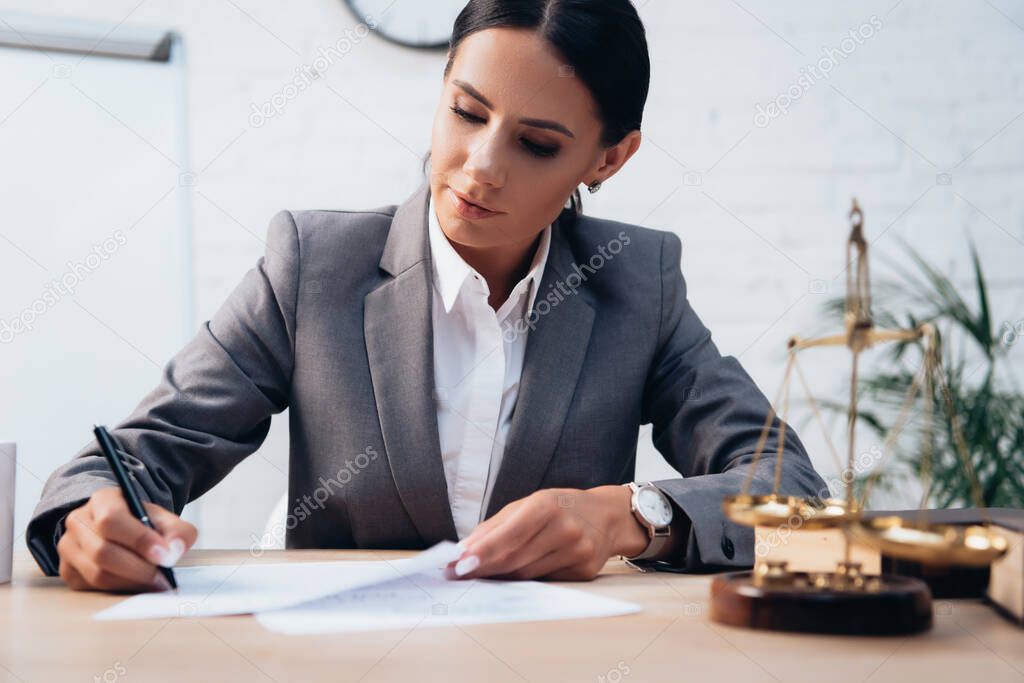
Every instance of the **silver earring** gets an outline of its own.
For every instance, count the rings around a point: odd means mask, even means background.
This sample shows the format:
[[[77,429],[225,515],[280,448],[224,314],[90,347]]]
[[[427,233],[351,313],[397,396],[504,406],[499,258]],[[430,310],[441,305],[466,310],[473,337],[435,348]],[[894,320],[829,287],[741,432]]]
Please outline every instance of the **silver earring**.
[[[600,189],[602,185],[601,181],[597,180],[587,185],[588,192],[592,194],[595,193]]]

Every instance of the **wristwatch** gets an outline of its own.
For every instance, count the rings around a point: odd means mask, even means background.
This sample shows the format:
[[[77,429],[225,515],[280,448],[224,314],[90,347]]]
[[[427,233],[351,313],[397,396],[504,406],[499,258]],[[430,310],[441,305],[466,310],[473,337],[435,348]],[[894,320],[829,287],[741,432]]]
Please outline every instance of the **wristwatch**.
[[[671,523],[673,519],[673,508],[671,502],[661,490],[650,482],[641,483],[629,482],[623,485],[629,487],[632,492],[630,507],[633,514],[641,525],[647,529],[650,540],[647,546],[640,554],[630,557],[621,557],[624,561],[639,569],[644,569],[632,562],[657,557],[668,542],[671,531]]]

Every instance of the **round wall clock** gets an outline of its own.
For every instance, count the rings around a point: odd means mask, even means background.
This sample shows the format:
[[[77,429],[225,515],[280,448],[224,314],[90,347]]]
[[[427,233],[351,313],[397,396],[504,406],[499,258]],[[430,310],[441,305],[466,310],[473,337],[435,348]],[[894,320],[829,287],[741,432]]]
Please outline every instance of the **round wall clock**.
[[[392,42],[409,47],[434,49],[448,47],[455,19],[466,4],[466,0],[345,0],[347,5],[359,19],[384,38]]]

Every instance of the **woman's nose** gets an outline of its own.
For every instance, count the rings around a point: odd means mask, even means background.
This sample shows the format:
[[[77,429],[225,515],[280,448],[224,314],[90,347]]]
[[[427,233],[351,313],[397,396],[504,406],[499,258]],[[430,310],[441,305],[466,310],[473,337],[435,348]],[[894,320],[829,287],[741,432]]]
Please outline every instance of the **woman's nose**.
[[[501,187],[505,180],[505,169],[496,134],[489,134],[474,139],[467,154],[464,169],[465,174],[474,180],[478,185],[488,185],[494,187]]]

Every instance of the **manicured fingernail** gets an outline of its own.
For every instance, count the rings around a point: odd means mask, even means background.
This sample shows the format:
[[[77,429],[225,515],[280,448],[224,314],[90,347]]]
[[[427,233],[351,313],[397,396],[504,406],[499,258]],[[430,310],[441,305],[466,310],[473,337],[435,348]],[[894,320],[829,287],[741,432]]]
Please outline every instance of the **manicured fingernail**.
[[[162,566],[168,566],[166,563],[169,556],[169,550],[159,545],[154,545],[149,548],[146,554],[148,560],[153,563]]]
[[[185,552],[185,545],[182,539],[176,538],[169,541],[169,550],[166,559],[166,563],[162,566],[173,567]]]
[[[478,556],[472,555],[460,560],[455,566],[454,572],[458,576],[463,576],[471,572],[479,566],[480,560]]]
[[[166,591],[171,589],[170,585],[166,578],[162,574],[158,574],[156,578],[153,580],[152,584],[155,589],[159,591]]]

